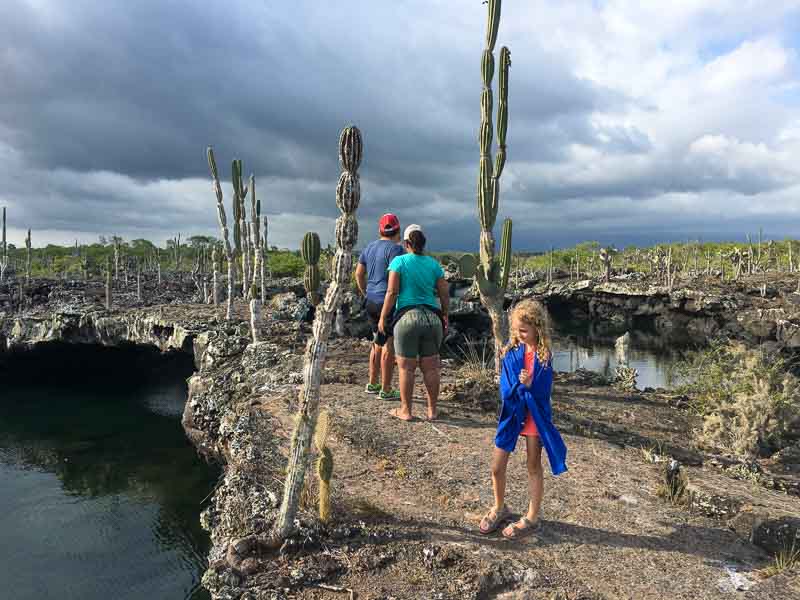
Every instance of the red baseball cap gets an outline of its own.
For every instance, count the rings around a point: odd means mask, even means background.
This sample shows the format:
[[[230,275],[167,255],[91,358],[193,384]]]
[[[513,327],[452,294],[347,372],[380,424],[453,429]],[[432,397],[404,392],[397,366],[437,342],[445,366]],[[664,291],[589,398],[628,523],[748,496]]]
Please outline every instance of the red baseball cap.
[[[391,235],[399,231],[400,227],[400,222],[396,215],[389,213],[382,216],[379,222],[379,230],[382,235]]]

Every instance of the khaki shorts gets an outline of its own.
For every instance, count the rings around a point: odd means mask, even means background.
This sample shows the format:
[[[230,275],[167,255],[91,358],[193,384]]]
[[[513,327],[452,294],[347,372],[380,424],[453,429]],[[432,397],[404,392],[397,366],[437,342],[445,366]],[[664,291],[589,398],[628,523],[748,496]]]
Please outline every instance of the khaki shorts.
[[[395,325],[394,330],[394,338],[395,354],[400,357],[413,359],[438,355],[443,337],[442,323],[437,314],[432,311],[421,308],[414,308],[405,313]]]

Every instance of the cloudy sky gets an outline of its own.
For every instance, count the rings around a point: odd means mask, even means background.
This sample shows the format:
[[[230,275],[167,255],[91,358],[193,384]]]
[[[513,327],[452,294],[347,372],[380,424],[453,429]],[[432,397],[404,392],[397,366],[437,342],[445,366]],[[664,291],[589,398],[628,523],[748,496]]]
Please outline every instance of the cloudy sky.
[[[335,149],[340,128],[354,122],[363,131],[361,242],[372,237],[377,217],[388,210],[426,227],[432,248],[468,250],[477,247],[476,193],[481,52],[484,43],[486,8],[479,0],[242,0],[195,2],[184,0],[3,0],[0,10],[0,205],[8,206],[10,242],[21,243],[24,228],[32,227],[35,247],[47,242],[96,241],[100,234],[161,241],[176,234],[217,234],[215,205],[204,151],[213,144],[229,200],[229,159],[242,158],[246,171],[256,173],[258,194],[270,220],[270,244],[295,247],[306,229],[330,239],[337,213],[333,195],[340,170]],[[800,222],[800,0],[677,0],[667,3],[632,0],[505,0],[498,44],[511,47],[508,160],[501,184],[501,215],[514,218],[515,249],[542,249],[588,239],[621,245],[690,238],[741,239],[761,226],[769,237],[799,236]]]

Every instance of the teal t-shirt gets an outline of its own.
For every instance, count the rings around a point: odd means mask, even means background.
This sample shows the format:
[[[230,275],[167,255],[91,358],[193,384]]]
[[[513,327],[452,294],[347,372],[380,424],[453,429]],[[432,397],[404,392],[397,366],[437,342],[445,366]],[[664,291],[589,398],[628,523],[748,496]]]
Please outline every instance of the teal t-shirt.
[[[394,258],[389,265],[389,270],[398,273],[400,277],[400,289],[396,305],[397,311],[407,306],[424,304],[434,307],[439,307],[436,285],[437,280],[445,275],[438,260],[426,255],[418,255],[411,253],[407,253]]]

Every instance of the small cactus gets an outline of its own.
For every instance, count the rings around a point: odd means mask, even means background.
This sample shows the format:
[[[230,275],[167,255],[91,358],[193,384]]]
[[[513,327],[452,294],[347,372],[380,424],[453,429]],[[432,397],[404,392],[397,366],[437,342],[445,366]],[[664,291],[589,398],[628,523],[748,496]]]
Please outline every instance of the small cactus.
[[[330,491],[330,483],[333,471],[333,456],[331,451],[326,445],[326,440],[329,428],[330,419],[327,411],[323,411],[319,416],[314,438],[314,443],[320,455],[317,461],[317,474],[319,482],[319,517],[322,522],[329,522],[331,512]]]
[[[321,251],[320,242],[318,234],[314,232],[309,232],[305,234],[301,247],[301,255],[306,265],[304,276],[304,286],[310,301],[315,307],[320,301],[319,289],[320,285],[320,273],[318,265]]]
[[[458,264],[460,276],[466,279],[470,279],[474,277],[476,273],[476,269],[478,262],[477,258],[471,254],[465,254],[458,259]]]
[[[314,232],[307,232],[302,240],[301,253],[302,257],[306,265],[311,265],[318,264],[320,256],[321,250],[320,240],[318,234]]]

